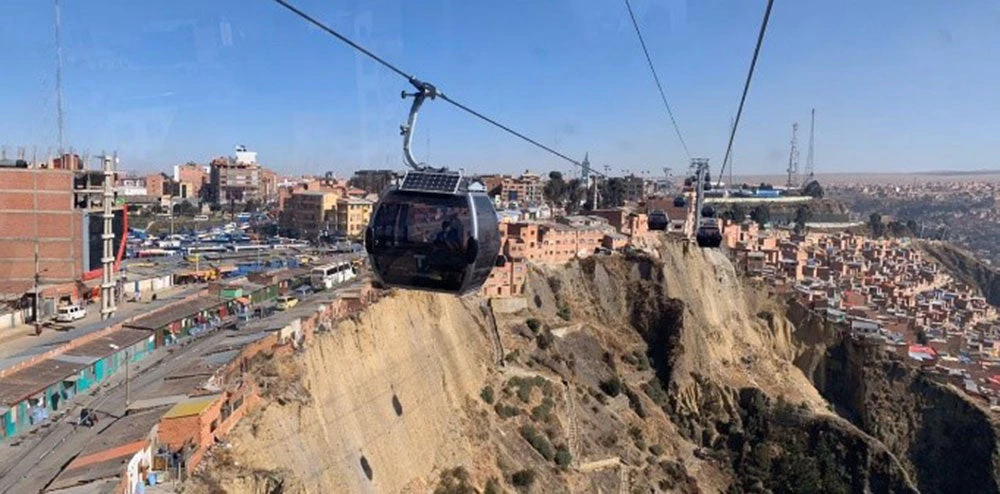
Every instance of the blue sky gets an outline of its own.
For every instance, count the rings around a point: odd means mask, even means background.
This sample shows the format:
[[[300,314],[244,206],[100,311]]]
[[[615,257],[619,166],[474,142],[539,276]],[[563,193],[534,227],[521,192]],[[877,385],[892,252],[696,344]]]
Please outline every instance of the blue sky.
[[[360,167],[401,167],[400,126],[409,106],[398,97],[406,82],[268,0],[181,0],[158,2],[61,0],[67,146],[97,151],[118,149],[126,169],[151,170],[190,160],[204,162],[242,143],[259,152],[263,163],[285,173],[349,172]],[[864,172],[1000,168],[1000,146],[996,145],[1000,109],[998,49],[1000,45],[1000,4],[992,0],[823,1],[777,0],[735,146],[736,174],[781,173],[787,160],[791,122],[800,122],[801,162],[805,162],[810,107],[817,108],[816,172]],[[668,122],[622,1],[610,0],[510,0],[339,1],[297,0],[295,4],[459,100],[564,152],[581,158],[587,150],[596,166],[657,173],[662,166],[682,167],[688,162]],[[724,155],[729,120],[734,114],[765,0],[632,0],[650,50],[692,155],[709,157],[715,169]],[[0,1],[0,19],[5,19],[0,104],[7,116],[0,123],[0,145],[45,149],[56,146],[54,9],[51,0]],[[482,172],[569,169],[568,165],[439,101],[424,106],[415,141],[417,156],[432,163]]]

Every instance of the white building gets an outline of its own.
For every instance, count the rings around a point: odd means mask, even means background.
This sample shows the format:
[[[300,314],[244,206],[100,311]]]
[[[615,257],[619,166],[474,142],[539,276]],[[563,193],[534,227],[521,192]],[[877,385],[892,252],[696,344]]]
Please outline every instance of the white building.
[[[244,164],[257,165],[257,152],[248,151],[245,145],[238,145],[235,150],[235,162],[238,164]]]

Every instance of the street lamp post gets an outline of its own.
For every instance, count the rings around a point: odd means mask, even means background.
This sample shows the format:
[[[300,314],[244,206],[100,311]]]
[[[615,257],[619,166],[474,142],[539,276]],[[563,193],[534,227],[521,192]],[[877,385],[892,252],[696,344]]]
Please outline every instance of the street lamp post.
[[[130,359],[129,350],[130,349],[126,348],[125,353],[125,398],[126,414],[129,404],[130,406]],[[109,347],[117,351],[121,348],[116,344],[110,343]]]

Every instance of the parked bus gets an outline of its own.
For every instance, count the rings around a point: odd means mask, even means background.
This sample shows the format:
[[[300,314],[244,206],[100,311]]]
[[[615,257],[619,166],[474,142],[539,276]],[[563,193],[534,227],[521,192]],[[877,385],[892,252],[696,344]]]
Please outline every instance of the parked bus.
[[[243,244],[235,245],[236,244],[228,246],[232,252],[243,252],[254,251],[271,250],[272,246],[265,244]]]
[[[354,279],[356,275],[355,271],[350,262],[342,261],[314,268],[311,272],[310,280],[314,289],[318,290],[329,289],[338,284]]]
[[[226,250],[225,246],[213,245],[192,245],[194,246],[189,246],[184,249],[186,254],[204,253],[215,252],[223,252]]]

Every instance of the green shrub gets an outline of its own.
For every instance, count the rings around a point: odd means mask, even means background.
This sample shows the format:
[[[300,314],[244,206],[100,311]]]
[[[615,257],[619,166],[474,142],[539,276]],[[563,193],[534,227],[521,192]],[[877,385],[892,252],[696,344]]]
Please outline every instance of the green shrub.
[[[529,382],[528,384],[522,385],[518,387],[517,394],[518,398],[524,403],[529,403],[530,401],[531,393],[533,386],[532,387]]]
[[[649,396],[651,400],[661,407],[666,407],[669,403],[668,395],[662,387],[658,379],[654,379],[642,385],[642,390]]]
[[[659,444],[655,444],[651,446],[650,446],[649,450],[653,455],[658,456],[662,455],[664,452],[664,448]]]
[[[542,350],[546,350],[550,348],[554,342],[554,336],[550,330],[546,329],[546,330],[539,332],[536,337],[536,341],[538,348]]]
[[[629,435],[635,440],[638,441],[643,438],[643,432],[639,427],[635,426],[630,426],[628,430]],[[640,449],[645,449],[644,447]]]
[[[495,399],[494,392],[491,386],[487,385],[481,391],[480,395],[482,400],[488,404],[493,404]]]
[[[469,484],[469,475],[464,467],[457,467],[450,470],[446,470],[441,473],[441,480],[439,485],[434,492],[436,494],[476,494],[477,490]]]
[[[526,324],[533,333],[537,333],[541,326],[541,322],[537,319],[531,318],[526,321]]]
[[[635,358],[637,362],[636,364],[637,370],[644,371],[650,368],[650,362],[647,356],[643,352],[635,351]]]
[[[550,287],[553,293],[558,293],[561,289],[561,280],[555,277],[549,277],[547,280]]]
[[[532,469],[525,469],[514,473],[511,479],[512,484],[517,487],[530,488],[536,480],[536,472]]]
[[[555,461],[558,466],[565,469],[572,463],[572,456],[570,452],[566,446],[560,445],[556,450],[555,457]]]
[[[568,306],[562,304],[557,311],[557,316],[568,322],[571,318],[571,312]]]
[[[623,386],[623,390],[625,394],[628,399],[630,407],[632,408],[639,417],[644,419],[648,416],[637,393],[633,391],[627,386]]]
[[[551,461],[554,457],[554,452],[551,444],[545,436],[539,433],[535,427],[530,424],[525,424],[520,430],[521,435],[527,442],[547,460]]]
[[[498,415],[503,418],[508,418],[516,416],[520,414],[520,408],[508,405],[499,402],[493,407]]]
[[[621,393],[622,389],[622,384],[618,377],[614,376],[612,378],[602,381],[599,386],[602,391],[607,395],[611,397],[616,397]]]
[[[483,494],[502,494],[502,489],[498,481],[494,478],[490,478],[487,482],[483,490]]]
[[[547,422],[551,417],[551,410],[554,405],[554,403],[551,398],[544,398],[542,403],[532,409],[531,416],[534,421],[541,422]]]

